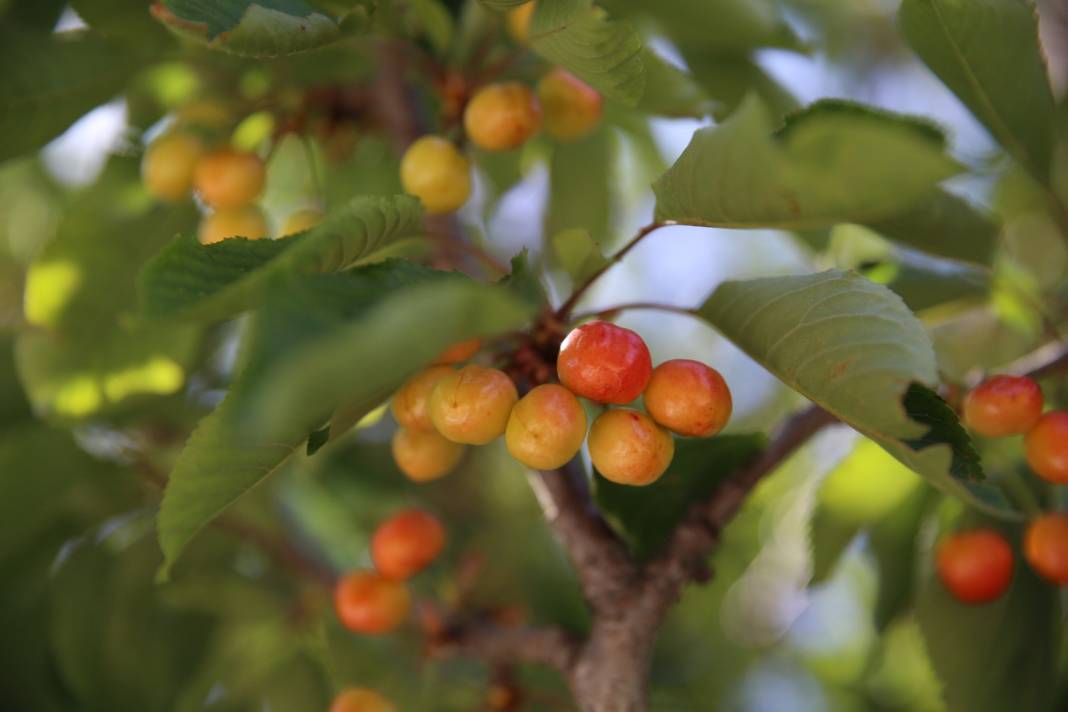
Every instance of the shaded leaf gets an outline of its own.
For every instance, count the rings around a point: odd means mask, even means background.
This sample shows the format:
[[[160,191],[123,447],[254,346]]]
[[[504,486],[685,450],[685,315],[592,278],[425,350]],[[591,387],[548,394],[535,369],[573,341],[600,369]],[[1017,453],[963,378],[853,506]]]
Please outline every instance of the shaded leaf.
[[[539,0],[531,21],[530,46],[547,60],[563,67],[609,98],[635,107],[645,91],[646,79],[642,53],[643,44],[640,35],[629,23],[611,18],[601,8],[591,7],[589,0]]]
[[[922,326],[894,293],[855,274],[831,271],[818,274],[725,282],[699,310],[699,314],[778,378],[886,449],[889,453],[936,486],[1000,516],[1015,516],[998,488],[976,482],[982,475],[973,445],[953,413],[928,386],[938,383],[935,354]]]
[[[595,478],[597,504],[604,512],[618,522],[635,552],[641,559],[653,555],[666,543],[675,527],[685,516],[691,506],[708,498],[722,481],[752,460],[764,447],[766,438],[758,434],[720,436],[709,439],[677,439],[674,459],[665,474],[653,484],[640,488],[616,484],[599,476]]]
[[[1037,712],[1052,710],[1057,687],[1057,671],[1061,634],[1061,607],[1057,589],[1039,577],[1022,562],[1017,562],[1013,581],[1008,591],[992,603],[976,606],[962,604],[950,595],[934,574],[933,564],[928,561],[917,605],[917,616],[934,668],[942,682],[949,712],[1002,712],[1008,709],[1033,710]],[[970,515],[962,526],[999,526],[994,522]],[[1010,540],[1016,540],[1015,532],[1002,530]]]
[[[722,125],[697,131],[678,161],[655,184],[658,219],[696,225],[733,228],[777,227],[787,229],[825,226],[839,222],[864,222],[894,215],[924,198],[937,183],[958,171],[958,165],[944,153],[944,138],[935,128],[915,120],[838,101],[821,101],[791,118],[786,127],[773,136],[769,113],[757,99],[749,99]]]
[[[991,262],[1001,226],[994,216],[973,206],[965,200],[943,190],[936,190],[904,211],[882,219],[867,222],[866,226],[887,238],[930,254],[987,265]]]
[[[609,265],[607,258],[603,254],[599,245],[590,235],[588,231],[576,228],[562,231],[554,235],[551,239],[553,254],[557,262],[571,277],[574,284],[580,284]]]
[[[1031,0],[976,0],[969,2],[954,0],[905,0],[901,6],[899,20],[905,38],[922,59],[973,113],[1005,148],[1041,182],[1049,181],[1053,142],[1054,102],[1039,41],[1036,10]]]
[[[234,54],[256,57],[271,57],[291,54],[327,45],[341,37],[341,30],[337,22],[301,0],[163,0],[152,5],[152,13],[176,34]]]
[[[140,277],[141,306],[146,316],[154,318],[173,317],[210,320],[223,319],[255,306],[263,297],[272,280],[293,273],[331,272],[349,267],[402,239],[419,234],[421,213],[417,200],[408,196],[358,197],[329,215],[321,224],[304,234],[277,240],[228,239],[211,245],[200,245],[192,236],[176,240],[146,266]]]
[[[60,134],[85,113],[115,97],[142,65],[142,59],[124,46],[88,32],[73,32],[41,35],[13,28],[0,28],[0,65],[6,69],[0,74],[0,161],[35,150]]]
[[[603,127],[578,142],[555,146],[549,164],[549,200],[544,219],[544,230],[549,236],[573,228],[586,230],[596,241],[605,241],[610,237],[613,181],[610,168],[614,165],[617,143],[610,131]]]

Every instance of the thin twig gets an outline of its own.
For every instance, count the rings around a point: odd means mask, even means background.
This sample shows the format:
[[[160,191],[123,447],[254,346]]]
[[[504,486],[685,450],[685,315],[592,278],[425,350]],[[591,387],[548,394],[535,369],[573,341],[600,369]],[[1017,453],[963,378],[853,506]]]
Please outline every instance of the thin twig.
[[[583,284],[579,285],[557,311],[558,318],[562,321],[566,321],[574,307],[581,298],[606,271],[619,262],[648,235],[663,227],[674,225],[674,221],[652,222],[641,228],[633,238],[617,251],[607,258],[606,264],[591,275]]]
[[[575,322],[591,319],[600,319],[609,318],[623,311],[640,310],[655,310],[676,313],[689,316],[699,316],[697,308],[651,302],[634,302],[621,304],[591,312],[576,314],[571,317]]]
[[[475,657],[490,663],[532,663],[545,665],[566,675],[578,650],[578,642],[568,633],[559,627],[509,627],[484,623],[469,622],[451,627],[432,644],[431,654],[442,656],[464,656]]]

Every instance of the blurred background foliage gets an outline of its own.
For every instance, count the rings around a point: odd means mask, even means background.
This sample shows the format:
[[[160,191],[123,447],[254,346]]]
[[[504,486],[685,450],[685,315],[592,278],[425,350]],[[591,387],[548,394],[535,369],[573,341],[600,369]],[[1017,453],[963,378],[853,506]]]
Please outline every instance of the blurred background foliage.
[[[176,118],[230,133],[236,145],[270,153],[265,209],[274,223],[306,204],[336,206],[351,196],[397,194],[397,154],[381,128],[310,113],[304,139],[278,130],[326,86],[371,82],[378,71],[368,47],[377,35],[401,36],[454,61],[469,55],[488,32],[500,53],[510,52],[501,17],[471,0],[325,0],[314,4],[362,29],[331,47],[279,59],[251,59],[213,51],[167,32],[136,0],[0,0],[0,93],[21,92],[29,79],[48,87],[86,85],[72,105],[27,113],[4,105],[0,125],[0,522],[0,698],[10,710],[320,710],[344,684],[374,685],[405,710],[481,710],[491,673],[477,662],[427,660],[416,628],[383,640],[351,636],[334,621],[327,592],[293,559],[292,548],[331,571],[368,565],[369,532],[386,514],[410,504],[440,512],[450,531],[447,556],[415,584],[418,595],[582,629],[588,618],[568,562],[553,543],[521,469],[496,445],[482,449],[449,479],[417,487],[400,476],[388,455],[390,420],[372,421],[313,456],[298,456],[201,535],[164,586],[153,583],[160,556],[152,525],[161,486],[186,436],[227,388],[247,325],[242,319],[211,327],[150,325],[137,319],[135,278],[142,264],[175,236],[196,230],[194,206],[160,207],[142,189],[137,168],[145,143]],[[550,292],[566,295],[569,282],[549,236],[581,224],[603,248],[621,244],[652,211],[650,184],[680,154],[695,127],[728,115],[748,93],[758,94],[778,117],[818,97],[835,96],[928,116],[950,131],[952,153],[971,169],[949,187],[998,218],[975,230],[977,259],[936,258],[885,239],[893,230],[850,225],[803,233],[668,228],[644,243],[594,289],[591,308],[636,300],[694,304],[726,278],[787,274],[829,266],[851,267],[897,291],[924,320],[948,380],[1004,364],[1040,345],[1051,326],[1042,305],[1050,294],[1068,297],[1068,255],[1032,181],[1004,159],[982,127],[922,65],[900,38],[894,0],[604,0],[604,8],[635,23],[667,62],[688,66],[698,86],[652,98],[660,115],[610,102],[601,129],[565,150],[540,137],[514,153],[476,155],[478,189],[460,219],[486,250],[505,261],[524,248],[551,271]],[[930,585],[929,551],[938,531],[968,514],[844,426],[822,434],[762,485],[723,537],[710,586],[689,588],[660,635],[652,677],[652,710],[826,711],[971,709],[1050,709],[1065,666],[1054,592],[1023,574],[994,619],[976,620]],[[735,435],[766,431],[799,399],[707,326],[683,316],[635,312],[620,319],[647,339],[655,357],[699,357],[722,371],[736,394]],[[1064,133],[1068,15],[1050,0],[1040,14]],[[520,670],[527,710],[571,710],[565,688],[552,674],[535,668]],[[990,473],[1017,469],[1018,457],[982,442]],[[961,681],[970,675],[984,700],[961,703]],[[1047,381],[1048,400],[1068,405],[1066,383]],[[1064,143],[1054,168],[1068,185]],[[515,71],[535,77],[538,67],[526,56]],[[437,99],[421,86],[428,113]]]

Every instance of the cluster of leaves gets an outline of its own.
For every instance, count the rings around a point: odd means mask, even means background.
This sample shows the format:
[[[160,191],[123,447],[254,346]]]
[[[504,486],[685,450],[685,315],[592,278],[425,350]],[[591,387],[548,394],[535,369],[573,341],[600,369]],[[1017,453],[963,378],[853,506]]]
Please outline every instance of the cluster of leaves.
[[[937,391],[942,375],[1007,362],[1041,338],[985,306],[992,293],[1012,304],[1048,297],[1022,257],[1005,271],[995,250],[1005,233],[994,214],[945,190],[944,181],[969,169],[949,154],[942,131],[925,121],[843,101],[820,101],[803,109],[754,60],[758,49],[806,50],[770,0],[607,0],[539,0],[529,33],[532,53],[586,80],[609,100],[604,125],[566,148],[539,137],[520,153],[474,156],[489,188],[484,217],[535,162],[547,166],[550,186],[539,255],[514,259],[511,278],[493,285],[394,256],[424,233],[418,202],[396,192],[396,161],[372,126],[348,159],[325,168],[326,221],[305,234],[273,241],[230,240],[204,247],[193,240],[194,210],[153,206],[139,190],[133,158],[114,156],[92,188],[56,198],[57,229],[25,271],[25,323],[11,345],[27,405],[5,380],[0,489],[10,493],[3,562],[10,621],[34,621],[34,636],[0,649],[18,673],[4,695],[28,708],[195,709],[221,696],[238,710],[264,699],[280,710],[323,706],[330,687],[371,671],[402,702],[468,709],[479,673],[457,664],[446,698],[426,687],[407,689],[404,673],[417,665],[416,642],[356,642],[331,623],[323,603],[274,560],[209,528],[238,514],[275,533],[283,516],[296,521],[332,568],[359,564],[367,531],[351,523],[411,496],[373,436],[340,438],[451,342],[523,330],[549,302],[539,284],[578,285],[607,265],[624,196],[610,169],[629,150],[655,182],[655,220],[704,228],[788,230],[843,270],[726,282],[694,312],[780,380],[868,438],[820,487],[811,524],[816,579],[831,576],[848,544],[864,531],[881,580],[873,610],[880,629],[916,620],[950,710],[1005,710],[1027,680],[1027,709],[1049,709],[1058,688],[1059,600],[1024,571],[996,609],[964,610],[932,583],[925,558],[933,530],[988,516],[1014,532],[1020,501],[984,472],[975,447]],[[62,3],[0,5],[0,58],[10,70],[0,80],[0,160],[28,155],[112,96],[124,96],[131,128],[144,131],[175,105],[166,89],[177,55],[197,80],[247,88],[263,79],[275,93],[367,78],[374,43],[385,37],[420,45],[440,62],[465,63],[513,2],[320,2],[252,0],[131,2],[79,0],[72,5],[89,27],[52,34]],[[1057,228],[1047,206],[1059,202],[1055,112],[1031,7],[1023,0],[905,0],[898,18],[910,46],[990,132],[1009,158],[1001,217],[1035,216]],[[541,529],[520,478],[491,451],[469,465],[458,481],[422,489],[494,563],[478,591],[489,603],[520,599],[537,614],[582,627],[582,605]],[[656,552],[686,509],[763,448],[762,435],[737,435],[681,445],[674,465],[659,483],[639,492],[595,479],[597,503],[642,557]],[[742,529],[735,549],[725,545],[717,589],[679,614],[679,623],[710,616],[754,554],[757,536]],[[676,162],[664,171],[650,130],[650,117],[706,117],[720,122],[698,131]],[[84,446],[108,441],[90,423],[122,441],[152,439],[152,455],[89,457]],[[163,469],[170,475],[156,522],[163,564],[150,537],[152,500],[135,476]],[[288,175],[307,156],[281,142],[273,156],[268,201]],[[979,350],[951,329],[1015,334],[996,350]],[[667,60],[644,39],[656,33],[677,48],[687,70]],[[923,481],[971,506],[964,516],[950,510]],[[217,347],[238,342],[237,363],[218,368]],[[59,670],[62,694],[37,683]],[[491,503],[470,495],[499,480]]]

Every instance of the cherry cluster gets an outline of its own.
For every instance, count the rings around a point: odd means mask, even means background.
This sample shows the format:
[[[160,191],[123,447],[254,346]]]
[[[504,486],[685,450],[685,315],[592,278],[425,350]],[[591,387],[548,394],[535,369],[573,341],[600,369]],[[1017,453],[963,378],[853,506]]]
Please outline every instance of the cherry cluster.
[[[478,341],[461,342],[439,357],[436,364],[410,378],[395,395],[390,406],[399,426],[391,445],[399,470],[417,482],[444,476],[460,462],[464,445],[484,445],[503,435],[507,449],[516,460],[535,470],[553,470],[571,461],[587,441],[592,464],[607,479],[625,485],[647,485],[661,477],[675,454],[672,434],[705,438],[719,432],[730,418],[732,403],[730,391],[720,373],[702,363],[683,359],[669,360],[653,369],[650,352],[637,333],[605,321],[591,321],[573,330],[562,342],[557,360],[558,383],[538,384],[520,399],[514,382],[504,371],[471,363],[456,370],[453,365],[473,357],[481,347]],[[609,408],[598,415],[587,433],[587,415],[579,397],[604,405],[626,405],[643,395],[645,412],[632,408]]]
[[[202,244],[211,244],[235,236],[257,239],[268,237],[270,231],[264,212],[255,202],[263,191],[266,181],[266,165],[256,153],[237,150],[227,145],[208,146],[203,136],[208,133],[198,119],[187,121],[180,116],[174,127],[151,143],[145,153],[142,164],[142,180],[145,187],[154,197],[169,202],[185,200],[195,193],[207,210],[200,223],[197,237]],[[303,209],[295,212],[286,219],[280,234],[284,236],[310,229],[322,220],[322,212],[312,209]],[[219,117],[224,123],[229,119],[224,115]]]
[[[1068,484],[1068,411],[1050,411],[1043,414],[1044,400],[1041,388],[1032,378],[1006,375],[998,375],[985,381],[967,395],[964,402],[964,420],[969,429],[984,437],[995,438],[1024,435],[1024,454],[1030,469],[1040,478],[1054,484]],[[991,528],[982,528],[950,534],[941,541],[937,551],[936,570],[945,587],[960,601],[971,604],[987,603],[1000,597],[1011,584],[1014,565],[1013,548],[1003,534]],[[1045,512],[1035,517],[1028,523],[1023,542],[1023,557],[1037,573],[1058,586],[1068,586],[1068,512]]]

